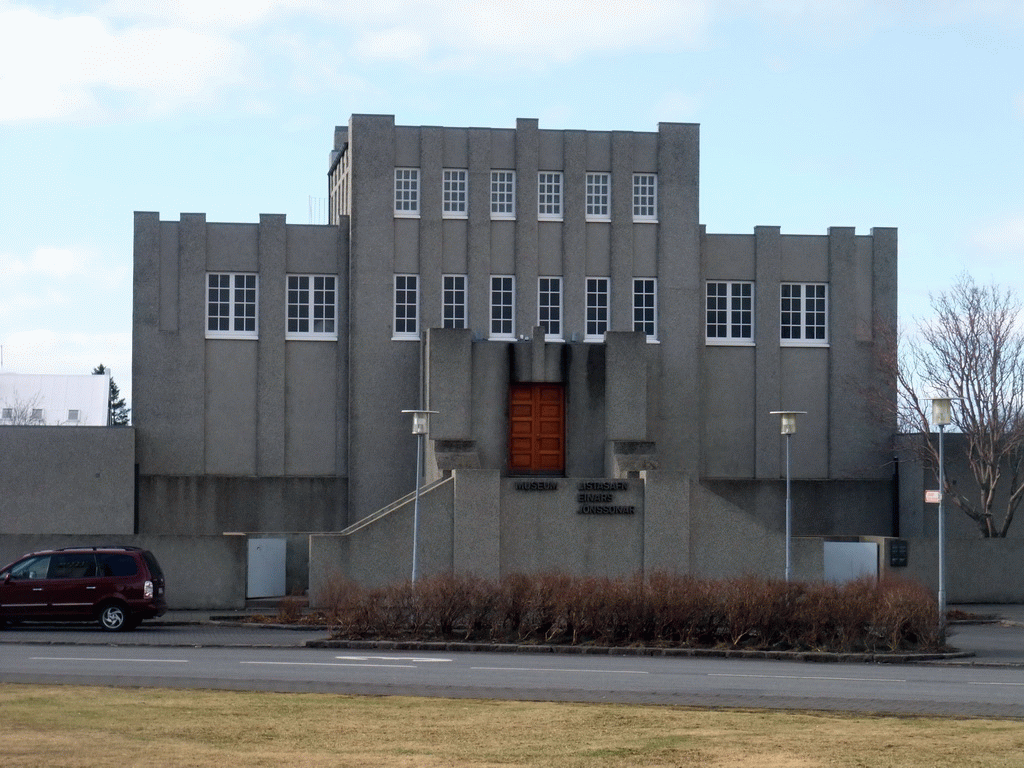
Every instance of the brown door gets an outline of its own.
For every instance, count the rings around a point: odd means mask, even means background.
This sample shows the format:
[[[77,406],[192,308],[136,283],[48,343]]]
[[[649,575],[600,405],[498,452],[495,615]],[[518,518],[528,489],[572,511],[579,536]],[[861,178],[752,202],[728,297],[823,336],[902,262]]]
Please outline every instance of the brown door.
[[[513,384],[510,395],[510,423],[509,427],[510,443],[510,472],[514,474],[560,474],[564,472],[564,388],[558,384]]]

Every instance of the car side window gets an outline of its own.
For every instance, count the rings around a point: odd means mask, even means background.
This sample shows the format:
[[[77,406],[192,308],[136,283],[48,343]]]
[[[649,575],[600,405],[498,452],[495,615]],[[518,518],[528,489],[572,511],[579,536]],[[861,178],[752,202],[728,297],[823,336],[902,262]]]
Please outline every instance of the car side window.
[[[49,569],[49,578],[90,578],[96,576],[96,559],[92,553],[65,553],[52,556]]]
[[[97,576],[117,577],[132,576],[138,574],[138,567],[136,561],[131,555],[115,553],[100,553],[97,557],[98,561]]]
[[[47,579],[50,561],[50,556],[46,555],[30,558],[15,565],[11,570],[11,579],[30,579],[34,580]]]

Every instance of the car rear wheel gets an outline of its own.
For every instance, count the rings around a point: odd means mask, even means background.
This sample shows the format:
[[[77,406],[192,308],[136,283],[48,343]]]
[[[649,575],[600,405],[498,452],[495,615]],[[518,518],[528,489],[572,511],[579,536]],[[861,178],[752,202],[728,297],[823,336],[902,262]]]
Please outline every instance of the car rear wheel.
[[[98,615],[98,623],[103,630],[114,632],[127,630],[132,626],[127,608],[123,605],[116,603],[111,603],[102,607]]]

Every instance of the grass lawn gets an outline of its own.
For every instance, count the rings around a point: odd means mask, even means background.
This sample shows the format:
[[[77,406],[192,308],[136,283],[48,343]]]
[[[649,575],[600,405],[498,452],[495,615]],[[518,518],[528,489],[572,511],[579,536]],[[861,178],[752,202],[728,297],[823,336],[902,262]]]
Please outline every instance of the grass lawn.
[[[1015,720],[872,716],[824,713],[618,705],[551,703],[95,687],[0,684],[0,764],[7,768],[34,767],[145,766],[178,767],[323,766],[424,767],[545,766],[564,768],[615,766],[726,766],[744,768],[843,766],[910,768],[1024,765],[1024,723]]]

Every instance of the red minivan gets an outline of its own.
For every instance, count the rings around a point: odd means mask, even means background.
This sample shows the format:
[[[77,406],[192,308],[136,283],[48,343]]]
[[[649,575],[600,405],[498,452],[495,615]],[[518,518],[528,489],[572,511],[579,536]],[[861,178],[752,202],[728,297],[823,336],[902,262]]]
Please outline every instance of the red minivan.
[[[120,631],[134,628],[143,620],[157,617],[166,613],[165,580],[159,564],[151,552],[137,547],[111,546],[67,548],[29,553],[0,570],[0,623],[22,621],[97,621],[103,630]]]

